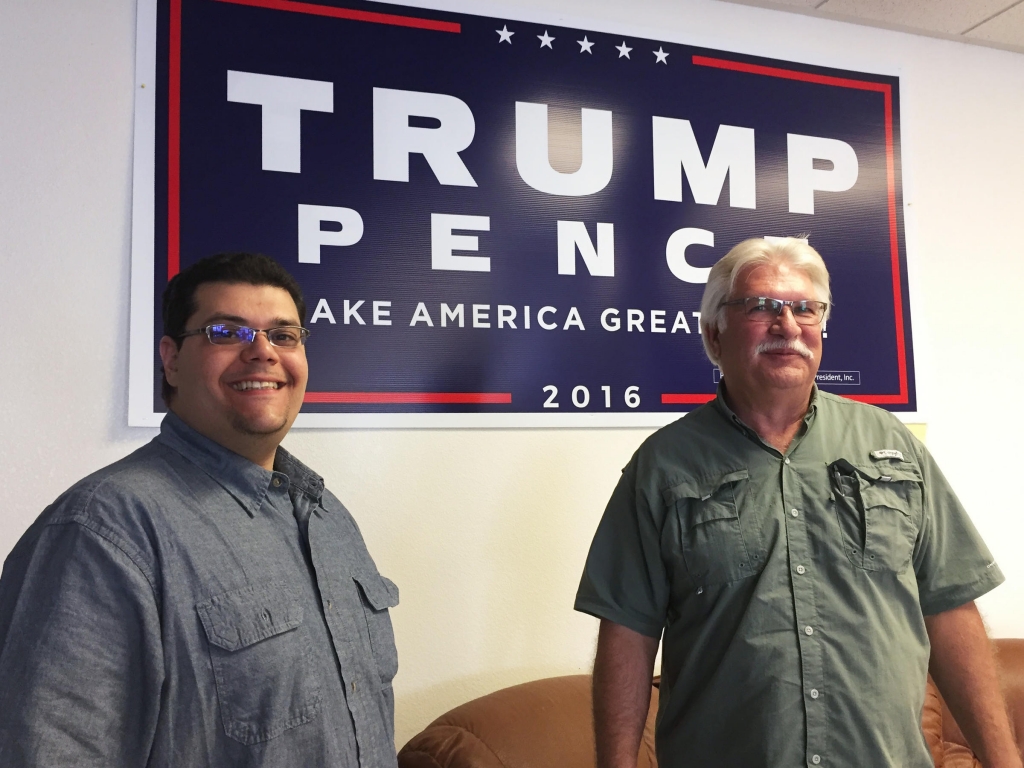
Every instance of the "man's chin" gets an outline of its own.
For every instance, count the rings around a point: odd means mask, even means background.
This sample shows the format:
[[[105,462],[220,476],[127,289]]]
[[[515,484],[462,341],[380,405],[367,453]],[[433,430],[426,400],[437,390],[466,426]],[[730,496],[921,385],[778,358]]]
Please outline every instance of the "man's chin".
[[[802,358],[797,358],[792,365],[773,366],[770,370],[764,371],[760,378],[769,387],[780,389],[787,389],[805,386],[809,388],[814,383],[814,373],[807,367]]]
[[[233,428],[239,433],[251,437],[265,438],[277,435],[283,438],[288,429],[290,422],[287,417],[273,418],[248,418],[236,414],[232,421]]]

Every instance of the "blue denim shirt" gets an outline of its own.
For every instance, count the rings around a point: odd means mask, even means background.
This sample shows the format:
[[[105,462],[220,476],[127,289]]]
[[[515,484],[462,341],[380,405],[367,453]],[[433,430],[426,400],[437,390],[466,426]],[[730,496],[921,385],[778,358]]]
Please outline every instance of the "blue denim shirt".
[[[214,443],[168,413],[158,437],[138,451],[76,484],[43,512],[7,557],[0,582],[0,766],[74,766],[78,768],[125,766],[263,766],[391,768],[395,766],[392,680],[397,671],[397,656],[388,609],[398,604],[398,587],[378,573],[353,518],[316,475],[281,448],[272,473]]]

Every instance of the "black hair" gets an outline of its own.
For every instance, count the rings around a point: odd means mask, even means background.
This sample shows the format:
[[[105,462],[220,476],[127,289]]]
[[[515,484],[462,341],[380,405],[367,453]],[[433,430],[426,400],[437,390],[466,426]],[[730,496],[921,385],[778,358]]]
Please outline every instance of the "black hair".
[[[279,287],[287,291],[293,300],[298,311],[300,323],[304,322],[306,307],[301,288],[292,275],[273,259],[265,255],[242,252],[231,252],[213,255],[202,259],[178,273],[168,283],[163,293],[162,302],[163,335],[172,338],[180,349],[188,320],[197,310],[195,295],[199,286],[208,283],[244,284]],[[175,392],[164,374],[162,382],[162,398],[169,406]]]

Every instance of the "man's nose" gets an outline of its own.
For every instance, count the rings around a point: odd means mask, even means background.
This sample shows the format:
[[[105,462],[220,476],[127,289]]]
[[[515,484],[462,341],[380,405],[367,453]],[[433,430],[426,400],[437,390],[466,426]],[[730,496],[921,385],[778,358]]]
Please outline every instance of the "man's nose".
[[[784,305],[780,313],[772,324],[771,329],[773,332],[786,338],[795,338],[799,336],[801,332],[799,324],[796,321],[791,308],[789,305]]]
[[[268,333],[259,329],[256,332],[252,342],[244,345],[243,358],[250,360],[276,360],[278,357],[278,351],[276,347],[270,343]]]

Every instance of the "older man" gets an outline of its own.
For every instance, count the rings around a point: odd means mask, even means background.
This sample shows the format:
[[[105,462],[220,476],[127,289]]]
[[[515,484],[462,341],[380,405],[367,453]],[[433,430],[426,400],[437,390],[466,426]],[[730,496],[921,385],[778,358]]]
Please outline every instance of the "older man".
[[[297,282],[269,257],[228,253],[200,261],[173,278],[164,295],[164,335],[160,343],[169,412],[153,442],[75,485],[42,513],[7,558],[0,583],[0,766],[27,767],[121,768],[154,766],[395,768],[392,681],[398,666],[388,609],[398,604],[397,587],[379,574],[352,517],[315,474],[279,446],[300,411],[307,380],[305,308]]]
[[[800,239],[753,240],[736,245],[711,271],[702,304],[701,329],[706,351],[723,375],[716,399],[647,439],[624,470],[596,533],[576,600],[576,608],[602,619],[594,671],[595,720],[600,768],[634,768],[649,700],[651,674],[660,638],[664,642],[656,745],[660,765],[759,768],[822,766],[929,768],[932,764],[920,722],[929,656],[933,675],[986,768],[1022,765],[1010,734],[984,629],[973,601],[1004,578],[928,452],[896,418],[881,410],[819,391],[814,385],[831,298],[827,271],[818,253]]]

